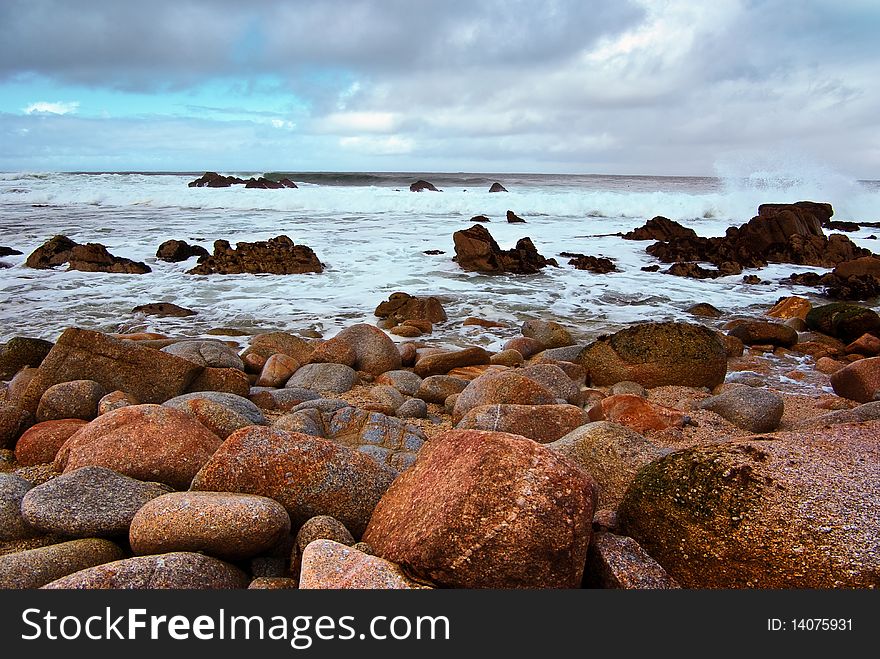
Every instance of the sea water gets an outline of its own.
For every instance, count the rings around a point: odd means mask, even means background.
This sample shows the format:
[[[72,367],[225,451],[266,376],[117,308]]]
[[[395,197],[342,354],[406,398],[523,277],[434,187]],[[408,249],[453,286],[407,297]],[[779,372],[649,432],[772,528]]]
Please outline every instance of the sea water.
[[[317,332],[326,337],[356,322],[376,323],[375,306],[396,291],[440,297],[451,321],[437,328],[431,340],[451,345],[483,345],[497,350],[524,319],[553,319],[568,325],[582,341],[639,321],[694,320],[685,310],[697,302],[710,302],[729,317],[758,314],[785,295],[797,294],[821,302],[818,290],[779,283],[790,274],[825,269],[782,264],[713,280],[693,280],[640,269],[659,262],[644,252],[650,241],[626,241],[618,236],[661,214],[705,236],[722,235],[727,227],[748,222],[761,202],[830,201],[837,220],[880,221],[880,182],[847,180],[837,176],[797,177],[758,171],[723,173],[718,177],[687,177],[481,174],[283,173],[298,184],[298,189],[190,188],[186,184],[202,173],[0,173],[0,244],[24,253],[0,258],[9,267],[0,269],[0,342],[20,334],[53,340],[69,325],[109,332],[153,331],[174,336],[203,336],[210,330]],[[182,239],[213,251],[213,240],[262,241],[281,234],[312,248],[326,268],[320,275],[189,275],[197,259],[181,263],[160,262],[155,256],[158,246],[167,239]],[[480,213],[492,219],[485,225],[502,248],[511,248],[519,238],[529,236],[541,254],[560,263],[533,275],[490,275],[465,272],[453,261],[453,232],[473,225],[469,218]],[[153,272],[135,275],[28,269],[24,264],[27,255],[56,233],[80,242],[103,243],[112,254],[147,263]],[[559,252],[576,252],[613,259],[619,271],[602,275],[574,269]],[[197,312],[189,318],[164,318],[132,313],[134,306],[169,301]],[[864,228],[847,236],[877,253],[879,229]],[[507,328],[489,330],[460,324],[468,315],[506,323]],[[422,177],[443,191],[410,193],[409,184]],[[511,209],[527,223],[510,225],[504,216]],[[766,284],[743,284],[743,275],[757,274]],[[488,193],[495,180],[510,192]],[[262,172],[223,172],[245,178]]]

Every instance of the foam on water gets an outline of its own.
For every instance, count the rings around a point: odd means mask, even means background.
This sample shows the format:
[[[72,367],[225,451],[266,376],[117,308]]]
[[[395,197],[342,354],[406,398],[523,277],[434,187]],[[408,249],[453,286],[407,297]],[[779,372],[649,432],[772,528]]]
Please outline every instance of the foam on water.
[[[875,220],[880,216],[880,193],[876,184],[837,185],[839,199],[819,181],[773,187],[768,177],[750,180],[731,171],[727,179],[682,179],[639,177],[543,177],[531,175],[435,175],[442,193],[410,193],[405,185],[406,175],[370,175],[369,185],[305,182],[297,189],[268,190],[187,188],[196,174],[0,174],[0,243],[25,254],[2,259],[13,267],[0,270],[0,342],[21,334],[54,339],[65,326],[75,325],[107,331],[147,330],[195,336],[218,327],[256,331],[317,329],[327,336],[354,322],[376,322],[371,311],[394,291],[441,296],[452,320],[471,315],[516,323],[531,317],[553,318],[572,325],[586,338],[638,321],[689,318],[684,310],[696,302],[708,302],[733,314],[764,309],[785,294],[816,295],[812,289],[775,285],[783,276],[818,269],[778,264],[755,273],[774,285],[744,285],[741,275],[703,282],[640,270],[655,261],[643,251],[649,243],[623,240],[613,234],[630,230],[658,213],[682,222],[702,235],[721,235],[728,226],[749,220],[759,203],[805,200],[831,201],[840,219]],[[167,264],[154,258],[159,243],[174,237],[212,249],[214,239],[241,241],[263,240],[283,233],[313,248],[327,268],[321,275],[281,276],[187,276],[195,262]],[[493,220],[487,227],[502,247],[512,247],[518,238],[529,235],[544,256],[557,257],[562,266],[529,276],[490,276],[464,272],[453,262],[452,232],[470,226],[470,216],[485,213]],[[100,242],[116,255],[146,262],[154,271],[144,276],[33,270],[22,266],[27,254],[59,232],[79,242]],[[516,330],[488,330],[453,323],[437,335],[445,341],[498,346]],[[572,269],[558,254],[564,250],[614,258],[621,272],[599,275]],[[166,300],[198,311],[198,315],[182,319],[135,316],[130,310],[137,305]],[[511,192],[491,194],[473,184],[500,179]],[[877,249],[869,228],[851,235],[861,246]],[[508,224],[503,217],[509,208],[528,220],[526,224]],[[428,256],[424,250],[442,249],[446,254]],[[859,215],[840,213],[841,208],[859,209]]]

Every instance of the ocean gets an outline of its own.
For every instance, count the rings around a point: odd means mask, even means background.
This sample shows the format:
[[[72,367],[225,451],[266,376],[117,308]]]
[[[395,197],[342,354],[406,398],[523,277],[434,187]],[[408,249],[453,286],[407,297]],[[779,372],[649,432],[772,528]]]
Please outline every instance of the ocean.
[[[0,244],[24,253],[0,258],[8,267],[0,269],[0,343],[18,334],[54,340],[68,325],[108,332],[147,331],[194,338],[218,329],[252,333],[279,330],[329,336],[357,322],[376,322],[374,307],[396,291],[440,297],[451,319],[426,340],[443,345],[481,345],[496,350],[528,318],[554,319],[572,328],[576,337],[586,340],[638,321],[694,320],[685,310],[697,302],[711,303],[730,317],[759,314],[783,296],[795,294],[822,301],[816,289],[779,284],[789,274],[824,269],[782,264],[714,280],[693,280],[640,269],[658,261],[644,252],[649,241],[626,241],[615,235],[638,227],[655,215],[670,217],[704,236],[722,235],[727,227],[748,222],[762,202],[830,201],[837,220],[880,221],[880,182],[816,176],[786,177],[758,172],[726,177],[409,173],[280,173],[296,182],[299,189],[189,188],[186,184],[204,172],[168,173],[0,173]],[[183,239],[212,251],[213,240],[244,241],[264,240],[282,234],[311,247],[327,268],[322,274],[197,276],[185,274],[196,262],[168,263],[155,259],[157,247],[167,239]],[[557,258],[561,266],[528,276],[465,273],[453,261],[453,232],[471,226],[470,217],[480,214],[490,217],[487,227],[502,248],[510,248],[520,237],[529,236],[543,256]],[[26,256],[56,233],[78,241],[103,243],[112,254],[147,263],[153,271],[142,276],[25,268]],[[573,269],[559,253],[565,251],[612,258],[620,271],[602,275]],[[188,318],[163,318],[131,313],[135,306],[152,302],[171,302],[198,312]],[[878,253],[877,228],[846,234],[858,244]],[[460,324],[468,315],[508,323],[508,328],[488,329]],[[433,182],[442,192],[409,192],[409,184],[421,178]],[[507,209],[526,219],[526,224],[506,223]],[[756,273],[765,283],[748,285],[742,276]],[[510,192],[488,193],[495,180]],[[221,172],[246,178],[263,172]]]

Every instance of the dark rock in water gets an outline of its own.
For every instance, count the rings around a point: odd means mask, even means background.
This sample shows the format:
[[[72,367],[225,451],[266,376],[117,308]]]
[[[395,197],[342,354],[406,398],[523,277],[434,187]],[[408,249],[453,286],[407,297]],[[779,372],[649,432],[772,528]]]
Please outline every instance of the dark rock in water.
[[[448,319],[447,315],[440,302],[436,297],[416,297],[403,292],[398,292],[391,294],[388,300],[380,303],[373,314],[381,318],[390,318],[399,323],[408,320],[426,320],[432,323],[444,322]]]
[[[869,251],[859,247],[845,236],[838,233],[826,238],[822,230],[822,224],[832,213],[830,205],[810,202],[798,202],[793,204],[764,204],[759,207],[759,214],[741,227],[730,227],[724,237],[682,237],[652,244],[646,251],[664,262],[709,262],[719,267],[726,263],[735,264],[736,268],[763,267],[770,263],[791,263],[824,267],[833,267],[843,261],[870,255]],[[688,274],[682,270],[670,274]]]
[[[260,177],[257,179],[251,178],[245,182],[245,187],[250,189],[254,188],[261,189],[281,189],[287,186],[279,182],[273,181],[264,177]]]
[[[760,284],[763,282],[757,275],[751,274],[753,275],[745,275],[742,279],[743,283],[751,285]]]
[[[215,172],[206,172],[203,176],[189,183],[187,187],[209,187],[214,188],[225,187],[229,187],[234,184],[242,184],[246,182],[243,179],[232,176],[223,176]]]
[[[733,275],[741,273],[742,269],[737,263],[729,262],[722,263],[718,269],[713,270],[704,268],[694,263],[676,262],[668,269],[664,273],[698,279],[712,279],[724,276]]]
[[[509,192],[503,185],[498,182],[494,182],[489,190],[490,193],[501,192]]]
[[[299,187],[292,181],[288,178],[284,177],[278,181],[283,187],[295,189]]]
[[[423,253],[427,255],[440,255],[445,254],[445,252],[441,250],[427,250],[423,252]]]
[[[151,272],[151,268],[142,262],[136,262],[132,260],[110,254],[106,247],[97,243],[88,243],[84,245],[77,245],[72,248],[69,255],[69,263],[68,270],[75,270],[87,272],[96,272],[130,274],[145,274]]]
[[[641,268],[642,271],[651,272],[656,272],[660,269],[659,265],[653,264],[655,265],[645,266]]]
[[[77,243],[63,235],[56,235],[47,241],[28,256],[25,265],[28,267],[38,269],[46,269],[61,265],[69,261],[71,252]]]
[[[822,275],[812,272],[793,274],[780,281],[783,283],[816,287],[823,287],[826,296],[839,300],[865,300],[874,298],[880,295],[880,258],[872,255],[841,262],[836,266],[832,272]]]
[[[10,378],[24,367],[37,367],[49,353],[53,346],[51,342],[41,339],[16,336],[0,347],[0,379],[5,380]]]
[[[657,216],[647,221],[642,227],[635,229],[623,235],[623,238],[629,240],[653,240],[666,241],[674,239],[689,238],[696,238],[697,234],[694,230],[684,227],[680,224],[663,216]]]
[[[512,211],[508,210],[506,214],[507,222],[510,223],[525,223],[526,221],[522,218],[518,216]]]
[[[848,232],[854,232],[859,230],[860,226],[858,223],[846,221],[829,221],[823,222],[822,226],[827,229]]]
[[[228,241],[222,240],[215,241],[213,256],[199,258],[199,265],[188,271],[188,274],[206,275],[211,274],[241,274],[245,273],[256,274],[298,274],[314,272],[321,273],[324,266],[320,262],[312,249],[304,245],[295,245],[291,239],[284,234],[267,240],[250,243],[240,241],[233,250]]]
[[[724,314],[711,304],[705,303],[698,303],[686,309],[686,312],[696,316],[716,318],[720,317]]]
[[[580,254],[569,260],[568,264],[573,266],[579,270],[585,270],[600,274],[619,271],[611,259],[604,257],[598,257]]]
[[[470,221],[473,222],[488,223],[491,221],[487,216],[483,215],[477,215],[473,217],[472,217]]]
[[[166,316],[177,317],[186,317],[196,315],[195,311],[181,307],[172,303],[161,302],[159,303],[151,303],[138,306],[132,309],[132,313],[142,313],[146,315]]]
[[[4,246],[0,246],[0,256],[22,255],[22,252],[9,247]]]
[[[854,304],[842,302],[836,302],[830,304],[813,307],[805,317],[805,322],[810,329],[838,338],[848,343],[858,338],[865,333],[875,333],[880,332],[880,316],[871,309]]]
[[[518,241],[515,248],[511,250],[501,250],[487,229],[479,225],[475,225],[468,229],[455,232],[453,238],[456,255],[454,259],[463,270],[491,273],[505,273],[528,274],[537,272],[548,265],[557,266],[555,259],[547,259],[538,253],[530,238],[523,238]]]
[[[169,240],[162,243],[157,250],[156,257],[160,260],[171,262],[179,262],[187,260],[193,256],[208,256],[208,252],[205,248],[198,245],[189,245],[186,241],[176,240]]]
[[[410,191],[415,192],[420,192],[425,190],[438,192],[440,191],[434,185],[429,182],[420,179],[416,182],[410,185]]]

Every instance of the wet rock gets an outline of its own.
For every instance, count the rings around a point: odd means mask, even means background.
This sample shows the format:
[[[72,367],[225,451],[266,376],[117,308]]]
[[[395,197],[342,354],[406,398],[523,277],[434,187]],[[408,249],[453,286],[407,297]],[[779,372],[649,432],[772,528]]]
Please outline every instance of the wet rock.
[[[300,366],[296,360],[288,355],[277,353],[267,359],[256,382],[256,386],[265,387],[279,387],[283,386]]]
[[[568,258],[568,264],[573,266],[575,269],[589,271],[598,274],[606,274],[612,272],[618,272],[619,270],[615,265],[613,260],[605,257],[599,257],[582,254],[577,254],[563,253],[559,255]]]
[[[798,335],[795,330],[783,324],[758,321],[744,321],[729,330],[729,334],[739,339],[746,345],[770,345],[786,347],[790,347],[798,342]]]
[[[36,418],[38,422],[66,419],[76,419],[91,420],[98,416],[98,408],[99,402],[106,392],[100,384],[92,380],[75,380],[67,382],[59,383],[48,388],[40,399],[36,414]]]
[[[0,589],[34,589],[81,570],[123,558],[123,551],[116,544],[104,539],[89,538],[69,541],[10,554],[0,555]]]
[[[809,328],[840,339],[845,342],[853,341],[864,333],[875,333],[880,331],[880,316],[873,310],[859,305],[843,302],[837,302],[815,307],[806,315],[805,320]]]
[[[697,238],[697,233],[693,230],[685,227],[674,221],[662,216],[657,216],[647,221],[642,227],[635,229],[623,235],[623,238],[629,240],[644,240],[667,241],[675,239]]]
[[[101,416],[81,429],[66,442],[59,451],[55,463],[56,470],[67,473],[84,466],[102,466],[139,480],[163,482],[177,489],[186,489],[196,473],[221,444],[221,439],[187,413],[158,405],[147,404],[121,408]]]
[[[8,380],[25,367],[38,367],[54,346],[51,342],[35,338],[15,336],[0,347],[0,380]]]
[[[186,241],[178,240],[169,240],[162,243],[159,247],[156,254],[157,259],[168,262],[180,262],[185,261],[194,256],[201,257],[207,257],[209,254],[205,248],[198,245],[190,245]]]
[[[138,510],[149,501],[170,492],[170,488],[160,483],[139,481],[102,467],[88,466],[64,474],[35,487],[28,492],[22,502],[22,513],[28,524],[44,532],[74,537],[101,537],[127,535],[131,522]]]
[[[208,187],[212,188],[229,187],[233,185],[244,184],[244,179],[232,176],[224,176],[214,172],[205,172],[202,176],[188,183],[188,187]]]
[[[187,552],[174,552],[165,554],[133,557],[103,564],[74,573],[45,585],[45,589],[122,589],[126,590],[181,589],[212,589],[225,590],[246,588],[250,580],[245,573],[235,566],[203,554]]]
[[[508,223],[525,223],[526,221],[522,218],[518,216],[512,211],[508,210],[506,213],[506,218]]]
[[[503,185],[498,182],[494,182],[490,187],[488,191],[491,193],[502,192],[509,192]]]
[[[588,421],[586,412],[580,407],[572,405],[535,405],[496,404],[480,406],[470,409],[456,425],[456,429],[467,429],[504,432],[523,436],[543,444],[557,440]]]
[[[545,349],[544,345],[539,341],[533,338],[522,336],[524,337],[516,337],[505,342],[502,347],[503,350],[515,350],[521,354],[525,360],[533,356],[541,352]]]
[[[542,345],[544,349],[563,347],[573,345],[574,341],[571,336],[570,332],[562,325],[554,321],[546,321],[533,319],[524,322],[521,328],[521,333],[526,337],[535,339]]]
[[[208,257],[200,257],[198,266],[186,272],[197,275],[222,274],[273,274],[277,275],[315,273],[321,273],[324,267],[310,247],[303,245],[296,245],[286,234],[267,240],[250,243],[239,241],[233,249],[228,241],[220,240],[215,241],[213,255]]]
[[[300,584],[300,589],[422,589],[431,587],[407,578],[399,566],[381,558],[364,553],[346,545],[330,540],[319,539],[312,542],[303,550]]]
[[[618,394],[604,398],[589,409],[588,416],[590,421],[600,421],[605,420],[620,424],[641,433],[652,431],[660,431],[675,427],[682,427],[690,422],[690,417],[682,411],[653,403],[637,395],[629,394]]]
[[[861,403],[865,403],[877,400],[880,392],[880,357],[872,357],[858,360],[835,372],[831,376],[831,384],[834,391],[838,395]]]
[[[71,250],[78,244],[64,235],[56,235],[47,241],[28,256],[25,263],[27,267],[38,269],[46,269],[55,267],[70,261]]]
[[[354,369],[341,364],[319,363],[317,364],[307,364],[296,371],[287,382],[286,387],[292,387],[309,389],[318,392],[326,392],[343,393],[348,391],[358,383],[358,375]]]
[[[590,534],[595,497],[593,480],[572,463],[533,441],[513,435],[475,431],[449,431],[433,438],[423,449],[414,467],[399,476],[377,506],[363,539],[373,547],[377,555],[400,565],[410,573],[443,586],[471,588],[571,588],[580,586]]]
[[[169,493],[149,501],[138,511],[131,523],[130,540],[132,550],[137,554],[157,554],[175,551],[201,552],[227,560],[239,560],[262,554],[279,544],[290,533],[290,519],[283,506],[273,499],[255,495],[198,491]]]
[[[389,318],[399,323],[408,320],[425,320],[431,323],[445,322],[448,318],[446,313],[440,301],[435,297],[417,297],[401,292],[397,292],[390,295],[389,299],[379,304],[373,314],[380,318]]]
[[[420,179],[409,186],[411,192],[431,191],[438,192],[440,191],[434,185],[427,181]]]
[[[453,260],[464,270],[495,274],[500,273],[528,274],[535,273],[545,267],[558,265],[554,259],[547,259],[538,253],[530,238],[523,238],[517,241],[515,248],[510,250],[502,250],[485,227],[475,223],[471,228],[454,232],[453,238],[456,255]]]
[[[587,565],[584,581],[585,587],[591,588],[651,590],[681,588],[675,580],[631,538],[610,533],[594,533],[588,554]]]
[[[712,330],[702,326],[684,323],[665,322],[661,323],[645,323],[624,329],[606,338],[601,338],[584,348],[574,360],[589,372],[593,386],[607,386],[623,380],[635,381],[648,388],[669,385],[712,388],[723,382],[727,368],[727,351]]]
[[[778,426],[784,412],[784,399],[778,394],[770,390],[743,386],[728,390],[718,395],[703,400],[700,404],[700,408],[714,412],[741,428],[754,433],[773,432]]]
[[[267,421],[261,410],[251,401],[238,395],[221,392],[195,392],[176,397],[165,402],[163,406],[179,410],[192,416],[218,437],[224,439],[238,429],[251,425],[266,425]]]
[[[275,499],[285,507],[295,527],[317,515],[330,515],[342,522],[357,537],[362,533],[376,504],[397,473],[361,452],[332,441],[271,428],[252,426],[238,431],[226,439],[194,479],[191,489],[195,491],[226,491],[255,494]]]
[[[472,347],[459,350],[428,355],[417,360],[414,369],[415,373],[421,377],[426,378],[437,375],[443,375],[456,368],[478,365],[489,364],[492,356],[485,349],[478,347]]]
[[[524,363],[524,359],[521,353],[515,350],[503,350],[490,356],[490,363],[494,365],[500,365],[510,367],[520,366]]]
[[[712,305],[707,303],[698,303],[686,309],[686,312],[699,317],[718,318],[724,315],[722,312]]]
[[[137,306],[132,309],[132,313],[141,313],[147,315],[153,315],[163,317],[187,317],[196,315],[195,311],[177,305],[172,303],[163,302],[151,303]]]
[[[136,262],[130,259],[115,256],[110,253],[104,245],[93,243],[89,243],[82,245],[76,245],[70,250],[68,270],[75,270],[87,272],[96,272],[130,274],[145,274],[151,272],[151,268],[142,262]]]
[[[477,215],[470,218],[470,221],[473,222],[486,223],[491,222],[490,218],[484,215]]]
[[[93,331],[70,328],[64,331],[41,365],[38,373],[27,387],[22,404],[36,412],[37,405],[44,392],[53,385],[74,380],[95,380],[107,391],[121,390],[146,403],[158,403],[183,393],[201,371],[200,367],[187,360],[156,350],[140,346],[136,342],[118,339]]]
[[[866,333],[845,347],[846,354],[858,354],[868,356],[874,356],[880,354],[880,338],[872,334]]]
[[[14,474],[0,472],[0,542],[13,541],[34,536],[36,531],[25,521],[21,511],[21,503],[24,497],[33,486],[31,482]]]
[[[637,432],[619,424],[600,420],[581,426],[559,439],[546,445],[550,449],[570,459],[593,477],[598,487],[598,504],[599,508],[616,509],[640,469],[668,452]]]
[[[870,588],[876,584],[880,558],[876,551],[877,469],[880,453],[876,440],[880,422],[874,421],[859,425],[839,425],[815,431],[776,434],[770,442],[750,438],[706,443],[668,455],[642,468],[617,510],[622,532],[633,537],[683,588],[748,588],[781,589]]]
[[[453,412],[453,423],[459,423],[470,410],[477,407],[502,403],[508,403],[524,405],[550,405],[558,402],[554,392],[536,381],[512,371],[503,371],[495,373],[487,373],[471,381],[465,389],[458,395]]]
[[[812,308],[812,303],[805,298],[796,296],[782,297],[771,309],[766,312],[768,316],[781,319],[787,319],[796,318],[805,319]]]
[[[87,421],[80,419],[62,419],[38,423],[32,426],[21,435],[15,446],[15,459],[19,465],[28,466],[53,462],[59,449],[73,434],[86,425]]]

